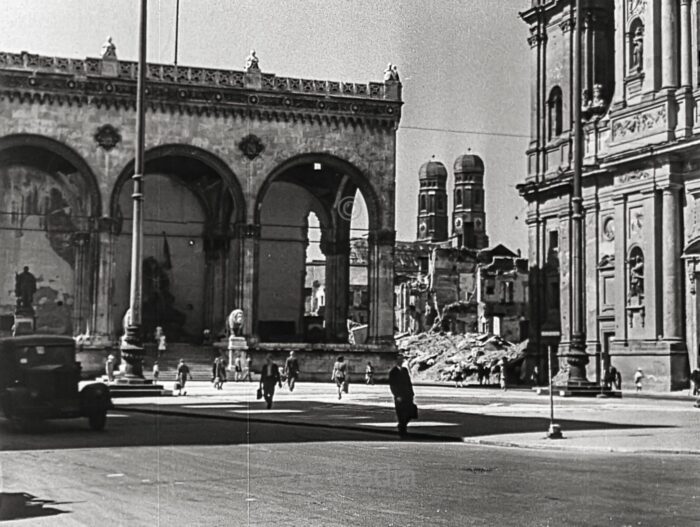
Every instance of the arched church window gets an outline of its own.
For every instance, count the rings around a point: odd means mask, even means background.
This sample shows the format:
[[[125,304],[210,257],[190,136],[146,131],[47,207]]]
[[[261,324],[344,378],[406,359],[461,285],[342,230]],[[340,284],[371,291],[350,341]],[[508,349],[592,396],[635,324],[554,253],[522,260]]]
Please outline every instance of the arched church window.
[[[426,196],[423,194],[421,194],[420,199],[420,209],[421,211],[425,211],[427,208],[426,200]]]
[[[635,18],[630,24],[628,37],[629,63],[629,69],[632,74],[642,72],[643,68],[644,52],[644,26],[642,22],[639,18]]]
[[[548,105],[548,140],[551,140],[561,135],[562,131],[562,92],[559,86],[555,86],[550,92],[547,105]]]
[[[474,204],[476,205],[480,205],[482,200],[481,198],[482,196],[482,191],[479,189],[474,189]]]
[[[430,195],[428,201],[428,212],[433,213],[435,212],[435,197],[434,195]]]
[[[457,189],[455,192],[455,206],[461,206],[462,204],[462,191],[461,189]]]
[[[438,195],[437,198],[437,211],[440,212],[444,212],[445,210],[445,206],[444,199],[443,195]]]

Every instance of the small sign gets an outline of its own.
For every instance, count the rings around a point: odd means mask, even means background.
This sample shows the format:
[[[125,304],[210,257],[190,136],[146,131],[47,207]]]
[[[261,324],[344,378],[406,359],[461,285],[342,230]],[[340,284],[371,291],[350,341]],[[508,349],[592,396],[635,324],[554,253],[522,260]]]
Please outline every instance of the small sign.
[[[541,336],[544,337],[560,337],[561,335],[560,331],[544,330],[546,331],[541,331]]]

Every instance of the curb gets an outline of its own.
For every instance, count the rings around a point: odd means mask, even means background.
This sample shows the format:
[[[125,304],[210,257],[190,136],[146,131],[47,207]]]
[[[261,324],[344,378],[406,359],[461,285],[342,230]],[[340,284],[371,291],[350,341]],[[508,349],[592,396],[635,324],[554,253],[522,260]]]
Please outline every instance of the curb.
[[[592,453],[643,454],[664,455],[683,455],[700,456],[700,451],[679,449],[673,450],[653,449],[639,449],[624,447],[610,447],[567,445],[561,446],[552,443],[544,444],[520,443],[503,440],[475,439],[466,437],[461,439],[463,443],[500,448],[567,451],[576,451]],[[549,440],[543,436],[541,441],[556,441],[554,440]],[[555,440],[558,442],[563,440]]]
[[[375,434],[394,437],[397,441],[423,441],[451,443],[499,448],[543,450],[566,452],[576,451],[590,453],[598,453],[668,455],[681,455],[700,456],[700,451],[679,449],[671,450],[648,448],[611,447],[568,445],[560,443],[566,439],[554,441],[542,437],[543,444],[517,442],[505,440],[487,439],[449,435],[434,434],[423,432],[410,432],[406,438],[400,438],[394,430],[376,429],[354,425],[333,425],[325,423],[293,422],[280,419],[244,416],[202,414],[178,410],[164,410],[160,408],[146,408],[127,405],[114,407],[118,411],[157,415],[168,415],[172,416],[242,422],[252,422],[333,430],[342,430]]]
[[[391,436],[401,440],[420,440],[458,443],[463,441],[462,437],[456,436],[433,434],[422,432],[410,432],[407,438],[400,438],[394,430],[377,429],[348,425],[333,425],[325,423],[293,422],[279,419],[243,416],[202,414],[178,410],[163,410],[159,408],[140,408],[127,405],[125,406],[115,406],[115,410],[122,412],[130,412],[160,415],[169,415],[179,417],[189,417],[207,419],[243,422],[254,422],[270,424],[339,430],[370,433]]]

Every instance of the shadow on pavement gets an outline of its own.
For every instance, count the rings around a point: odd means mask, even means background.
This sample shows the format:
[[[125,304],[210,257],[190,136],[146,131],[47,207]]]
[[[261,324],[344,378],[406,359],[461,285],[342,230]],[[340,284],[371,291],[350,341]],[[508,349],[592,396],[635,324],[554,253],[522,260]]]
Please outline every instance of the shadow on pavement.
[[[30,432],[14,432],[8,420],[0,419],[0,451],[117,447],[245,444],[344,441],[396,441],[394,408],[384,406],[329,403],[314,401],[277,401],[272,411],[266,411],[262,402],[203,403],[183,404],[158,406],[154,404],[119,406],[109,415],[106,431],[98,432],[89,430],[82,419],[36,422]],[[540,432],[544,435],[549,425],[549,419],[541,417],[499,416],[440,410],[419,410],[419,419],[409,425],[410,441],[453,442],[469,437]],[[556,419],[565,431],[673,428],[669,426],[647,425],[624,425],[606,422]]]
[[[51,507],[47,505],[57,505],[58,503],[51,500],[42,500],[30,494],[21,492],[15,493],[0,492],[0,521],[17,520],[62,514],[68,512]]]

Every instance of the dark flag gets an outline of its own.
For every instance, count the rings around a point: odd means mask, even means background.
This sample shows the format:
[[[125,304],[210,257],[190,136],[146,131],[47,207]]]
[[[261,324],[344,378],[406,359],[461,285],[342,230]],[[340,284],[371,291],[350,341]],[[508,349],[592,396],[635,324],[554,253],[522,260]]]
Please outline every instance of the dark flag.
[[[163,238],[163,258],[164,258],[162,266],[163,268],[168,270],[172,269],[172,265],[171,256],[169,245],[165,231],[162,232]]]

